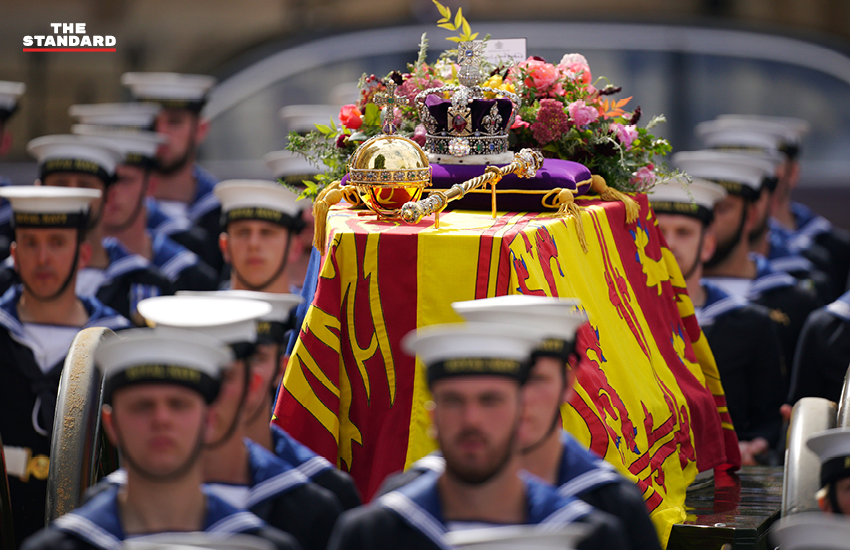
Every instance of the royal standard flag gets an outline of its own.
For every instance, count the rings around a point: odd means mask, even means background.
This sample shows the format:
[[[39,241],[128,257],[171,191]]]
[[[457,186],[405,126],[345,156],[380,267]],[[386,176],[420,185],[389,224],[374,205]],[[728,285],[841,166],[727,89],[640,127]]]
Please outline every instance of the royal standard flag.
[[[328,250],[323,259],[315,295],[290,358],[275,412],[275,422],[301,441],[351,474],[365,498],[371,498],[387,475],[403,469],[435,448],[430,436],[424,368],[400,349],[403,336],[417,327],[461,320],[449,306],[453,302],[516,293],[579,298],[589,320],[577,343],[582,356],[574,399],[561,411],[565,428],[638,484],[665,545],[672,525],[685,519],[685,490],[698,472],[741,462],[714,360],[694,316],[679,268],[665,245],[644,195],[638,197],[640,217],[627,226],[621,202],[581,201],[581,221],[545,213],[500,213],[494,220],[488,213],[457,211],[442,214],[438,230],[430,217],[416,225],[377,220],[340,206],[331,210],[328,220]],[[586,236],[587,251],[580,245],[579,230]]]

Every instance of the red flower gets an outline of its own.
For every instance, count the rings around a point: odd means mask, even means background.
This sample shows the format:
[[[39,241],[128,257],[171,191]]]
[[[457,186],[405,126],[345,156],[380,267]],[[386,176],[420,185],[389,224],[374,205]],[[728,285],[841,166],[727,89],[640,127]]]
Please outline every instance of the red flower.
[[[361,127],[363,123],[362,114],[354,104],[349,104],[342,107],[339,114],[339,119],[342,125],[351,130],[355,130]]]

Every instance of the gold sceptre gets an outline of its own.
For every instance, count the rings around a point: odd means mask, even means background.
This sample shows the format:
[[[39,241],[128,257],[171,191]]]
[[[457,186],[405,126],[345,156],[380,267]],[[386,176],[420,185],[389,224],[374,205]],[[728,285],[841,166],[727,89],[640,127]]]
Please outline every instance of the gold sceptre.
[[[490,184],[492,192],[492,215],[495,219],[496,212],[495,187],[499,180],[506,175],[514,173],[523,178],[533,178],[543,163],[543,156],[539,151],[531,149],[523,149],[516,153],[512,162],[504,167],[488,166],[484,174],[455,185],[444,191],[435,191],[423,200],[407,202],[401,207],[400,216],[405,222],[413,224],[418,223],[421,219],[430,214],[435,214],[435,228],[439,228],[439,215],[449,202],[460,199],[471,190]]]

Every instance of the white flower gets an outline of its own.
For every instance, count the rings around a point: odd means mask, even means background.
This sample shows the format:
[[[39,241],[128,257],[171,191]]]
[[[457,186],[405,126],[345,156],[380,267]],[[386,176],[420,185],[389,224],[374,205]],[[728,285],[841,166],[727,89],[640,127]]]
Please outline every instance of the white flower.
[[[570,53],[564,55],[560,61],[560,65],[568,66],[569,64],[576,63],[580,63],[587,66],[589,65],[586,59],[582,54],[576,53]]]

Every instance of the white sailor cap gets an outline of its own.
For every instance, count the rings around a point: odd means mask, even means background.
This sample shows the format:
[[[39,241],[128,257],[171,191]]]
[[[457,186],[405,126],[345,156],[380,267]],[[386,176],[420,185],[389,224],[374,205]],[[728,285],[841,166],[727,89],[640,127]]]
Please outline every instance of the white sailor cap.
[[[199,549],[210,550],[275,550],[276,546],[268,540],[259,537],[241,534],[197,532],[174,532],[172,533],[161,533],[136,537],[126,540],[120,547],[124,550],[195,550]]]
[[[291,319],[292,310],[305,300],[302,296],[295,294],[264,292],[245,290],[231,290],[201,291],[181,290],[176,293],[177,296],[194,296],[246,300],[256,300],[269,304],[272,308],[269,313],[259,318],[257,322],[257,338],[260,343],[278,343],[282,342]]]
[[[647,194],[650,204],[656,213],[685,215],[698,218],[707,224],[711,223],[714,206],[728,194],[725,188],[720,185],[701,178],[693,178],[689,184],[685,177],[675,177],[655,185]]]
[[[587,321],[586,316],[579,310],[580,300],[554,297],[519,295],[508,295],[468,301],[452,303],[452,308],[468,322],[477,323],[497,323],[507,325],[514,323],[519,325],[538,329],[546,339],[533,350],[535,355],[553,356],[566,360],[572,352],[576,333],[579,327]]]
[[[90,136],[70,135],[48,135],[31,140],[27,145],[27,151],[38,160],[41,179],[54,172],[73,172],[94,175],[101,178],[107,185],[114,180],[115,168],[123,159],[123,153],[116,148]]]
[[[335,105],[310,104],[306,105],[289,105],[280,109],[279,114],[282,121],[283,121],[287,131],[293,131],[299,133],[305,133],[316,130],[316,124],[327,125],[332,121],[336,121],[340,112],[340,107]]]
[[[454,531],[447,533],[446,538],[451,548],[470,550],[514,550],[520,548],[524,550],[568,550],[575,547],[586,537],[590,530],[589,526],[579,523],[574,523],[551,529],[541,529],[539,525],[509,525],[466,530]]]
[[[198,332],[160,328],[142,328],[123,331],[119,334],[113,334],[98,345],[95,351],[95,361],[103,373],[104,381],[104,403],[110,403],[113,392],[118,388],[141,383],[171,383],[188,387],[197,391],[210,403],[217,397],[222,372],[232,361],[233,353],[221,340]]]
[[[197,332],[220,339],[232,347],[238,358],[243,358],[253,354],[253,345],[257,340],[256,321],[271,312],[272,307],[267,303],[254,300],[244,300],[194,296],[159,296],[140,301],[137,307],[140,315],[150,324],[157,327],[172,328]]]
[[[836,428],[817,433],[809,437],[806,443],[810,450],[817,454],[821,463],[821,471],[820,478],[822,487],[839,479],[850,476],[850,428]]]
[[[303,225],[300,215],[304,203],[298,202],[298,196],[283,185],[275,182],[262,180],[226,180],[215,185],[214,192],[222,206],[223,226],[227,226],[230,222],[244,219],[264,221],[281,225],[295,231],[300,231]]]
[[[272,173],[273,177],[278,178],[286,178],[295,177],[308,178],[320,173],[320,169],[301,155],[287,150],[267,152],[262,158]],[[293,182],[298,184],[301,182]]]
[[[198,112],[205,102],[208,91],[216,83],[216,79],[208,75],[185,74],[161,72],[129,72],[121,75],[121,83],[129,88],[134,98],[141,101],[158,103],[167,108],[189,109]]]
[[[0,81],[0,122],[7,120],[17,109],[19,97],[25,92],[26,88],[25,84],[20,82]]]
[[[25,185],[0,187],[0,197],[4,198],[10,202],[13,212],[14,227],[69,228],[80,228],[85,227],[88,212],[92,202],[101,196],[101,191],[97,189],[44,186]]]
[[[455,323],[426,326],[410,332],[402,340],[402,347],[407,354],[418,356],[421,362],[427,366],[427,375],[429,384],[439,379],[455,376],[478,375],[498,375],[510,377],[522,383],[526,382],[532,351],[547,338],[548,331],[516,324],[479,323]]]
[[[103,103],[101,104],[82,104],[72,105],[69,109],[69,115],[77,119],[78,123],[82,124],[132,128],[149,128],[153,127],[157,114],[163,109],[160,105],[152,103]]]
[[[755,156],[725,151],[713,150],[702,150],[700,151],[686,151],[675,153],[672,157],[672,163],[691,176],[705,179],[722,185],[729,194],[745,196],[749,201],[757,199],[766,178],[773,177],[774,173],[770,170],[764,160]]]
[[[109,144],[122,152],[123,158],[121,164],[142,165],[151,165],[155,159],[157,150],[160,145],[169,141],[164,135],[151,131],[126,129],[121,127],[116,127],[88,124],[76,124],[72,126],[72,131],[75,135],[90,136],[102,143]]]
[[[850,537],[850,519],[843,515],[835,514],[827,514],[819,511],[794,514],[781,518],[777,524],[770,530],[770,538],[774,546],[779,547],[783,550],[843,550],[847,548]]]
[[[746,121],[735,118],[726,118],[707,121],[698,124],[695,129],[697,136],[701,138],[707,148],[716,149],[768,151],[772,150],[779,151],[783,144],[786,130],[777,125],[761,124],[754,121]]]

